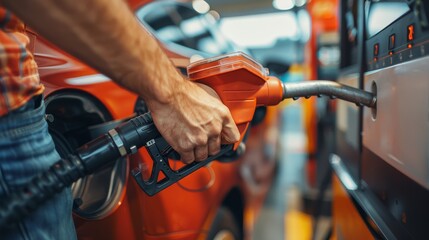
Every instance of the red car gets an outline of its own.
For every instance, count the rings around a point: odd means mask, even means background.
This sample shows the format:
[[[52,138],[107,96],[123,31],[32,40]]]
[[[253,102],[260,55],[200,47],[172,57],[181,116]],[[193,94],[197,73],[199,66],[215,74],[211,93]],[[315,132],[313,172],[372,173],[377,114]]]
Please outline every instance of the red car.
[[[213,162],[152,197],[145,194],[130,175],[132,169],[138,168],[145,174],[151,169],[151,160],[145,149],[140,149],[138,153],[114,163],[75,183],[72,187],[74,202],[74,216],[76,229],[79,239],[245,239],[250,237],[255,218],[270,185],[275,168],[277,137],[275,108],[259,109],[253,126],[250,130],[245,154],[230,163]],[[80,146],[131,117],[147,111],[143,100],[136,95],[118,86],[112,81],[51,44],[33,32],[29,32],[42,81],[46,88],[45,97],[49,127],[60,155],[64,156]],[[159,30],[165,27],[183,26],[184,21],[203,20],[209,16],[199,14],[187,4],[172,2],[156,2],[145,5],[145,1],[128,1],[131,7],[146,28],[150,31],[162,42],[166,52],[175,65],[184,72],[191,56],[196,54],[204,57],[231,51],[234,47],[229,43],[217,44],[219,36],[214,36],[215,25],[202,24],[209,27],[193,33],[194,38],[190,41],[184,34],[182,39],[177,38],[173,41],[160,37]],[[179,22],[172,22],[167,19],[172,13],[182,17]],[[150,11],[151,16],[143,14],[146,8],[154,8],[158,11]],[[203,50],[206,45],[212,50],[218,48],[219,52]],[[172,164],[179,166],[179,161]],[[204,41],[200,44],[189,44]]]

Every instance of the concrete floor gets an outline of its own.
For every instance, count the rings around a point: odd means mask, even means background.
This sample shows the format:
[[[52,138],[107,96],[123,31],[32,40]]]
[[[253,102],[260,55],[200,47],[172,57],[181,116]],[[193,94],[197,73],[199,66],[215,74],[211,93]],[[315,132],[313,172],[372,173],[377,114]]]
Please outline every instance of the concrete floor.
[[[303,120],[303,108],[300,101],[289,103],[282,111],[282,122],[280,128],[280,145],[278,172],[258,218],[253,235],[253,240],[269,240],[324,239],[330,226],[330,217],[319,217],[317,233],[313,239],[313,221],[312,216],[304,211],[304,207],[303,194],[311,192],[307,179],[306,172],[307,161],[309,157],[306,151],[307,137],[304,131]]]

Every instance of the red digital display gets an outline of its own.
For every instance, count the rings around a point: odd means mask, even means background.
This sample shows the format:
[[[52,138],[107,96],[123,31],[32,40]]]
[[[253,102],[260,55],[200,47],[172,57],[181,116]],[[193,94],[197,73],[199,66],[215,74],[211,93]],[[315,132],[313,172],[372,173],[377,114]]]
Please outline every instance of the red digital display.
[[[408,42],[413,41],[415,36],[414,37],[415,33],[414,24],[412,24],[408,26],[407,29],[407,40]]]
[[[389,50],[393,49],[395,47],[395,43],[396,39],[395,34],[393,34],[389,36]]]
[[[379,44],[378,43],[374,45],[373,52],[374,56],[378,56],[379,54]]]

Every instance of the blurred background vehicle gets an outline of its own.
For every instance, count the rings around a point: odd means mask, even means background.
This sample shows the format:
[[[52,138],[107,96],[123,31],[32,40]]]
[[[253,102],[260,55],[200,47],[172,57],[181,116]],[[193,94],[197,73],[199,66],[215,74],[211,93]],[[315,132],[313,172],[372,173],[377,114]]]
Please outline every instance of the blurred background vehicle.
[[[116,162],[75,183],[72,187],[74,202],[74,214],[75,224],[79,239],[249,239],[256,217],[270,186],[276,167],[278,137],[277,132],[278,116],[275,108],[259,108],[250,128],[247,141],[247,151],[232,162],[226,163],[214,162],[152,197],[147,196],[130,177],[130,169],[138,168],[145,174],[151,170],[151,160],[146,150],[142,149],[136,154]],[[144,100],[118,86],[105,76],[88,67],[29,30],[32,48],[40,70],[41,79],[46,88],[45,97],[49,127],[60,155],[65,156],[84,143],[107,131],[130,117],[147,111]],[[129,4],[144,27],[148,29],[161,43],[172,61],[182,73],[186,75],[186,67],[191,60],[239,50],[244,51],[223,37],[216,24],[216,17],[209,13],[203,14],[197,12],[190,4],[170,1],[135,1],[130,0]],[[180,162],[174,162],[173,165],[181,166]]]
[[[240,50],[246,52],[244,48],[239,49],[237,45],[225,38],[217,24],[220,16],[213,12],[200,13],[195,10],[190,3],[166,1],[155,1],[135,10],[136,16],[147,29],[154,34],[154,36],[162,42],[166,49],[190,58],[194,57],[195,59],[224,54]]]

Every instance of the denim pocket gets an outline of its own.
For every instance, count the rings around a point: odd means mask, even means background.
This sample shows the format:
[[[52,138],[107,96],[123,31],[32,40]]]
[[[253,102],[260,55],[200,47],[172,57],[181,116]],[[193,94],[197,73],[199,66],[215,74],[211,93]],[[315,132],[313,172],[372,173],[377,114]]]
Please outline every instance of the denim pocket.
[[[0,168],[4,179],[11,188],[17,187],[27,181],[40,172],[47,169],[60,158],[56,151],[51,137],[48,131],[48,127],[44,117],[45,110],[43,102],[35,109],[27,110],[23,112],[14,112],[0,119]]]
[[[0,118],[0,199],[23,186],[36,175],[47,170],[53,164],[60,159],[52,139],[48,131],[48,126],[44,118],[45,108],[43,101],[39,104],[27,105],[22,109],[13,112],[4,117]],[[0,238],[4,239],[76,239],[76,236],[71,215],[72,209],[72,201],[70,189],[68,188],[53,198],[47,201],[29,216],[25,218],[14,228]]]

